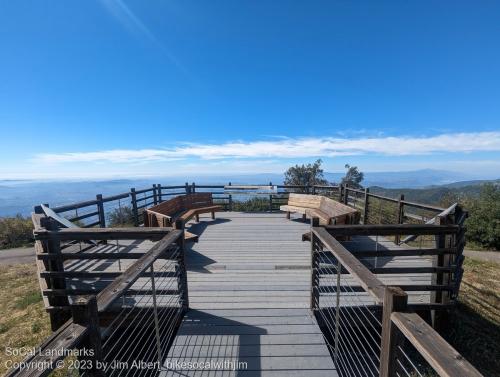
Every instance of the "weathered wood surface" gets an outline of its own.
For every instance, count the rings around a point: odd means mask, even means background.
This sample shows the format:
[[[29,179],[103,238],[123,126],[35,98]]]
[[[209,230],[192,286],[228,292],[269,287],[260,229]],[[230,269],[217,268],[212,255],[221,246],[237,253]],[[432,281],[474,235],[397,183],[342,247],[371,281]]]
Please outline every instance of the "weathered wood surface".
[[[308,376],[336,376],[327,347],[315,320],[309,312],[310,286],[310,242],[301,242],[301,235],[309,229],[309,225],[297,219],[290,221],[281,213],[248,214],[228,212],[214,221],[209,216],[203,216],[199,224],[189,223],[187,229],[200,236],[198,244],[188,243],[186,257],[191,311],[187,314],[169,356],[173,360],[181,357],[186,361],[196,358],[231,359],[238,357],[253,369],[245,371],[204,371],[169,371],[167,375]],[[401,247],[383,238],[360,236],[341,243],[345,248],[353,252],[363,252],[363,261],[372,267],[432,267],[432,256],[377,256],[376,251],[401,250]],[[377,276],[384,284],[397,285],[405,284],[414,286],[408,294],[410,304],[429,303],[430,295],[424,288],[431,283],[431,273],[421,274],[386,274]],[[134,263],[134,259],[68,260],[64,262],[65,271],[88,272],[95,274],[118,273]],[[82,253],[131,253],[135,259],[137,254],[151,249],[155,242],[148,240],[125,241],[120,240],[89,248]],[[99,291],[112,281],[113,277],[96,276],[83,279],[66,279],[67,289],[86,289]],[[342,306],[362,303],[369,306],[375,303],[373,297],[365,292],[343,293],[340,302]],[[342,274],[342,283],[362,287],[352,275]],[[322,293],[321,306],[327,306],[336,292]],[[148,289],[143,277],[128,289]],[[77,244],[65,249],[64,253],[79,253],[81,245]],[[422,291],[418,291],[418,285],[422,285]],[[171,281],[165,278],[165,285]],[[160,304],[164,298],[158,297]]]
[[[168,356],[169,360],[189,361],[238,361],[247,363],[247,369],[236,371],[218,369],[165,371],[161,376],[312,376],[337,376],[332,360],[318,325],[308,309],[309,301],[310,260],[309,245],[300,240],[301,234],[308,229],[308,224],[286,220],[284,214],[255,214],[225,213],[222,218],[212,221],[208,218],[191,228],[192,232],[200,234],[199,243],[190,245],[186,256],[191,309],[185,317]]]
[[[308,294],[310,282],[309,270],[310,260],[309,243],[300,241],[301,235],[309,229],[309,225],[296,220],[288,222],[283,214],[245,214],[229,212],[222,218],[211,220],[209,216],[203,217],[201,223],[191,225],[190,231],[200,235],[199,244],[188,244],[189,285],[194,287],[190,294],[194,299],[201,292],[217,292],[219,296],[231,297],[242,301],[249,292],[275,291],[260,299],[269,301],[280,292]],[[139,240],[133,241],[120,240],[90,248],[86,251],[80,252],[82,246],[77,244],[65,249],[64,254],[78,253],[75,255],[99,254],[99,260],[65,260],[64,265],[65,271],[79,273],[88,273],[85,279],[67,279],[67,288],[77,289],[100,290],[112,281],[115,276],[109,273],[118,273],[125,270],[139,254],[149,250],[155,242]],[[342,243],[349,251],[362,253],[362,261],[368,266],[374,268],[399,268],[404,267],[431,268],[433,256],[410,255],[406,256],[385,256],[390,251],[402,251],[401,247],[382,237],[360,237]],[[379,274],[379,278],[384,284],[395,285],[432,285],[431,273]],[[409,292],[409,303],[428,303],[431,295],[423,289]],[[123,254],[130,253],[131,259],[116,260],[113,255],[118,252]],[[236,299],[230,302],[220,304],[224,307],[237,307],[238,301]],[[342,275],[344,280],[355,286],[356,281],[349,275]],[[305,302],[297,301],[293,306],[307,308]],[[224,296],[228,284],[233,294]],[[369,301],[368,295],[360,292],[358,296]],[[281,298],[273,302],[278,307],[285,305],[279,302]],[[104,254],[114,254],[108,259],[102,259]],[[377,252],[385,252],[384,256],[378,256]],[[206,306],[214,306],[214,303],[207,302]],[[242,302],[242,306],[249,306]]]
[[[482,376],[475,368],[435,331],[418,315],[414,313],[404,313],[399,312],[391,314],[391,321],[403,334],[432,367],[438,372],[440,376],[452,377],[457,376],[463,376],[478,377]]]

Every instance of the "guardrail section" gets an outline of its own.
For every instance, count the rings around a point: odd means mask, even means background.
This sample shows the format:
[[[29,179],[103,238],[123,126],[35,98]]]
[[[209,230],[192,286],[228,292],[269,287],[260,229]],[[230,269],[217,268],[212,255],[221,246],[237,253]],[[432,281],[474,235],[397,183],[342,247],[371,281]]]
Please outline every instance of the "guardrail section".
[[[309,238],[311,242],[311,308],[323,332],[340,376],[421,376],[428,375],[451,376],[480,376],[479,372],[461,356],[429,325],[413,310],[419,310],[420,314],[434,310],[443,303],[443,295],[437,304],[431,302],[424,305],[408,304],[408,293],[417,290],[429,290],[441,294],[454,291],[454,282],[441,280],[429,285],[384,284],[379,275],[395,273],[401,275],[410,272],[410,267],[375,267],[361,258],[374,255],[377,250],[366,250],[358,253],[343,246],[367,236],[373,237],[415,234],[419,236],[431,236],[435,238],[435,248],[417,249],[409,247],[383,250],[381,255],[428,255],[439,258],[444,255],[456,253],[456,245],[443,242],[457,239],[456,235],[461,235],[461,226],[456,224],[436,225],[421,225],[333,226],[319,227],[317,219],[313,219]],[[425,272],[430,272],[438,276],[454,272],[455,265],[425,268]]]
[[[65,255],[60,252],[60,242],[92,241],[96,243],[116,239],[160,239],[145,253],[133,253],[135,261],[122,272],[117,273],[117,277],[96,295],[68,295],[69,291],[64,287],[53,286],[55,282],[62,284],[68,281],[64,270],[42,282],[47,284],[44,288],[50,292],[64,294],[69,310],[60,308],[58,317],[54,319],[59,325],[52,335],[40,346],[40,352],[25,359],[21,368],[9,371],[8,376],[45,376],[55,369],[59,369],[57,362],[66,359],[74,369],[79,369],[80,376],[111,376],[120,374],[124,367],[133,369],[132,362],[144,363],[157,371],[161,368],[182,318],[189,306],[186,270],[184,260],[184,239],[181,231],[169,228],[97,229],[66,229],[54,230],[38,227],[35,232],[40,253],[51,257],[38,259],[44,263],[56,261],[60,266],[64,260],[73,259],[80,262],[90,256],[97,260],[113,258],[112,253],[74,253]],[[48,244],[53,252],[56,248],[60,253],[46,253]],[[89,248],[98,247],[90,244]],[[71,353],[75,349],[80,352]]]

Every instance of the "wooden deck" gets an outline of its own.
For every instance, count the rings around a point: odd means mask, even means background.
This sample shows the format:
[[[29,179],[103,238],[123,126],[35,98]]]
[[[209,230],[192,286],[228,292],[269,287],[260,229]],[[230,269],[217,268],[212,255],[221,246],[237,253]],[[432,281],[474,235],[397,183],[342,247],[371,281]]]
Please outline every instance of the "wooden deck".
[[[164,372],[165,376],[319,376],[335,376],[334,366],[320,329],[309,310],[310,270],[310,244],[301,241],[301,235],[310,227],[303,222],[285,220],[285,214],[247,214],[228,212],[219,215],[215,221],[203,217],[201,223],[193,226],[190,230],[200,235],[199,243],[190,246],[187,253],[188,283],[191,309],[184,319],[169,355],[170,361],[237,361],[247,363],[246,369],[234,371],[212,368],[205,370],[181,370]]]
[[[168,357],[168,362],[210,362],[214,364],[226,361],[247,363],[245,369],[235,371],[214,367],[163,371],[161,376],[337,376],[335,368],[320,328],[310,310],[310,243],[301,241],[302,233],[309,231],[309,224],[296,219],[287,220],[284,213],[250,213],[224,212],[214,221],[208,216],[201,217],[200,224],[191,223],[188,229],[199,236],[199,243],[187,243],[186,258],[189,292],[190,310],[184,318]],[[64,265],[67,270],[95,273],[124,271],[133,261],[94,260],[90,261],[74,261]],[[432,257],[391,257],[365,258],[373,267],[402,266],[432,267]],[[342,244],[351,251],[394,249],[399,248],[385,238],[357,237]],[[378,276],[385,284],[431,284],[431,274],[391,274]],[[115,277],[68,280],[67,285],[72,288],[102,288]],[[154,244],[149,241],[119,242],[121,252],[147,251]],[[373,300],[367,293],[358,292],[349,294],[344,292],[340,304],[349,305],[353,300],[349,295],[355,294],[357,301],[369,306]],[[409,292],[409,303],[429,303],[429,292]],[[107,245],[100,245],[90,252],[114,252],[118,247],[111,242]],[[343,275],[342,279],[352,285],[357,285],[349,275]],[[135,287],[144,283],[139,279]],[[167,278],[162,284],[171,284]]]

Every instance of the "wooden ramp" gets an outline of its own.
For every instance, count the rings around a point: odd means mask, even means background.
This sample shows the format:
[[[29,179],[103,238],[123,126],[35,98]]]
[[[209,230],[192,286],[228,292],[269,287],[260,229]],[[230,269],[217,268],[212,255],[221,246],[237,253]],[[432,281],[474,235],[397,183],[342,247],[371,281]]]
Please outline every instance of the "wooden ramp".
[[[172,363],[164,366],[174,370],[164,371],[161,376],[279,376],[316,377],[337,375],[325,341],[315,319],[309,311],[310,269],[310,244],[301,240],[301,234],[310,227],[303,222],[286,220],[284,214],[247,214],[227,212],[214,221],[205,218],[189,230],[200,235],[199,243],[191,245],[187,252],[188,284],[191,309],[184,318],[166,362]],[[175,368],[176,363],[200,362],[207,363],[201,368]]]

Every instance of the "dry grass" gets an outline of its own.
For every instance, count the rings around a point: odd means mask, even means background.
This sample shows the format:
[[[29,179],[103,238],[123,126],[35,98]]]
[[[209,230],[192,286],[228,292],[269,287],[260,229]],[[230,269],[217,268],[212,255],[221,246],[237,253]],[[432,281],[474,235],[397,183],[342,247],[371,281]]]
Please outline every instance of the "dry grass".
[[[499,298],[500,286],[500,264],[478,261],[467,258],[464,264],[465,270],[457,309],[451,313],[450,321],[454,324],[443,336],[464,356],[486,376],[500,376],[500,302]],[[30,347],[38,345],[50,332],[49,319],[43,307],[43,303],[40,295],[35,265],[0,266],[0,341],[0,376],[7,372],[4,364],[7,359],[5,352],[5,347]],[[22,357],[12,358],[19,361]]]
[[[450,318],[452,325],[444,335],[444,336],[459,352],[486,376],[500,376],[500,264],[475,260],[467,257],[464,266],[464,274],[459,297],[459,303],[457,309],[452,312]]]
[[[1,347],[0,354],[0,375],[6,374],[5,361],[10,360],[21,361],[23,357],[7,356],[4,348],[9,347],[17,348],[22,347],[31,347],[41,343],[42,340],[50,334],[50,326],[48,316],[45,311],[36,275],[36,265],[26,264],[13,266],[0,266],[0,285],[2,288],[0,291],[0,343]]]

